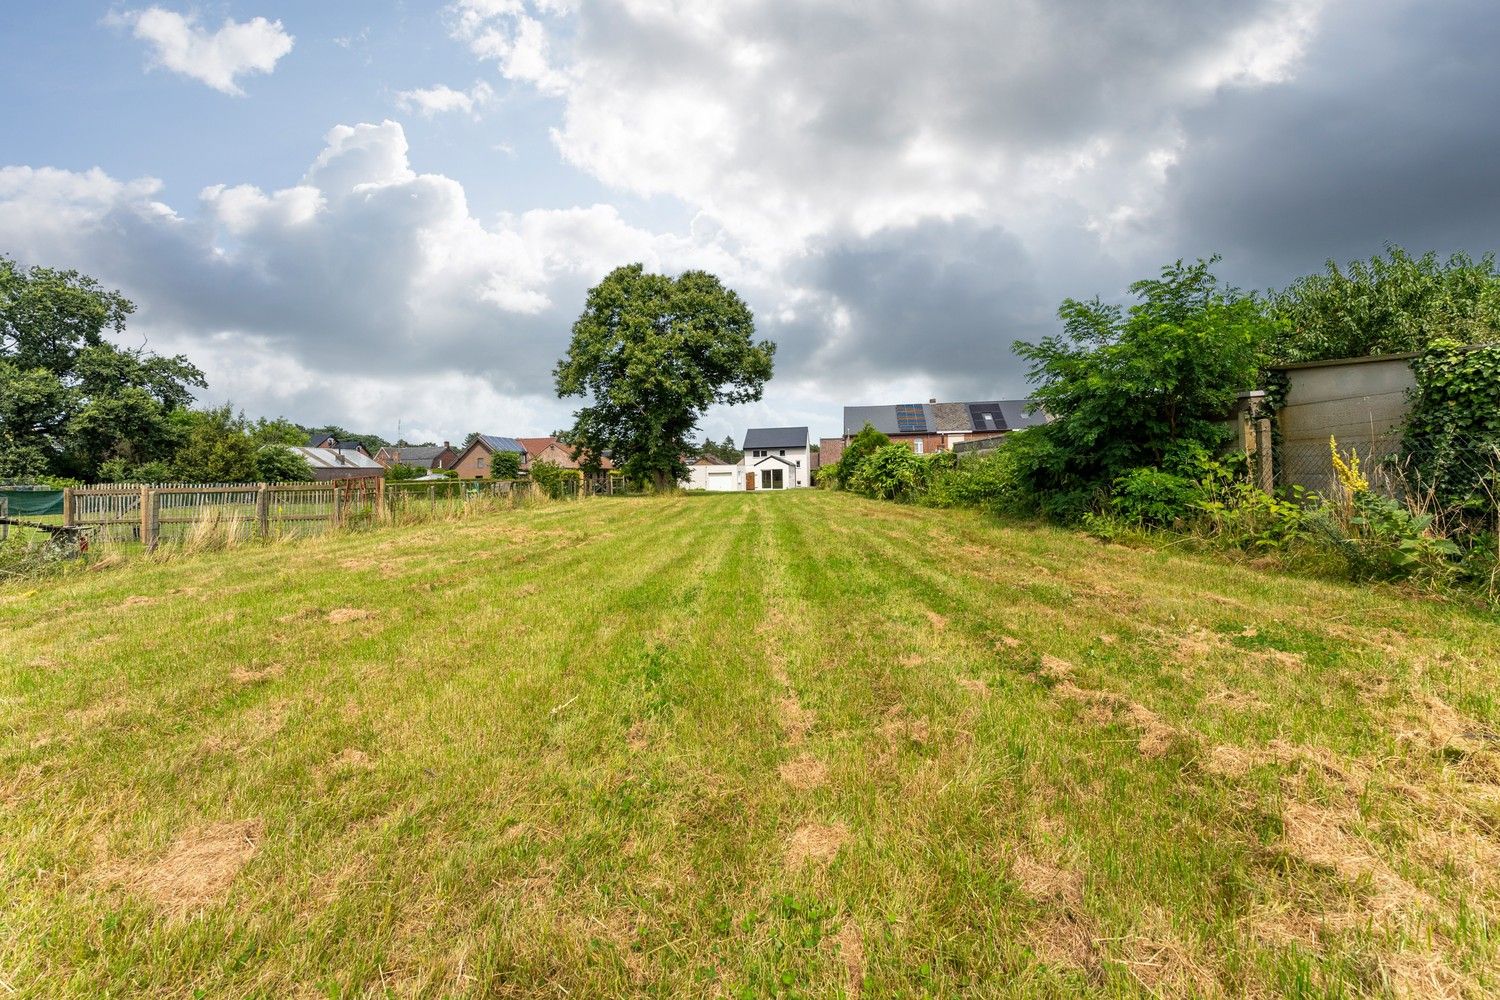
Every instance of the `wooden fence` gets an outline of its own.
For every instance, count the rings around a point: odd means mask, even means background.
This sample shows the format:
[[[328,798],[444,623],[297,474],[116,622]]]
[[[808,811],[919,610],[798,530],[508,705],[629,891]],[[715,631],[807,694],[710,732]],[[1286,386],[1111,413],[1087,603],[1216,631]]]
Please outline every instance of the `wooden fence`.
[[[197,532],[211,531],[227,537],[267,537],[278,534],[300,534],[371,523],[385,517],[416,516],[457,510],[481,498],[517,501],[540,488],[529,480],[443,480],[388,482],[381,479],[353,479],[312,483],[184,485],[106,485],[66,489],[63,496],[63,524],[93,527],[99,541],[139,543],[151,549],[164,540],[182,540]],[[562,484],[564,500],[605,492],[614,493],[613,484],[568,480]]]
[[[100,486],[64,490],[63,524],[94,527],[100,540],[138,542],[151,549],[164,539],[180,539],[199,529],[247,537],[267,537],[274,533],[303,533],[372,520],[382,508],[384,481],[367,479],[293,484],[238,484],[218,486]]]

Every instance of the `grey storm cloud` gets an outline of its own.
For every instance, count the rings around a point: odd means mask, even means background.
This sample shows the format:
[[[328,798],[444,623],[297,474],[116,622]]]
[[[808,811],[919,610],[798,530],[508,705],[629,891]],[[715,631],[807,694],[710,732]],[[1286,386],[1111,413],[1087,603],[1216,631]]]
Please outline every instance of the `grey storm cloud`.
[[[1415,251],[1482,253],[1500,246],[1500,116],[1495,95],[1500,93],[1500,7],[1486,0],[1427,5],[1396,3],[1343,4],[1329,11],[1293,82],[1253,92],[1225,91],[1214,102],[1185,116],[1185,153],[1169,177],[1169,203],[1162,220],[1179,245],[1199,254],[1219,250],[1238,280],[1253,287],[1279,284],[1322,265],[1324,260],[1369,257],[1390,241]]]
[[[1482,0],[1416,6],[1391,0],[1057,0],[954,0],[940,4],[722,0],[684,12],[634,0],[600,0],[586,5],[532,5],[523,34],[515,5],[469,4],[468,39],[484,37],[515,86],[539,85],[559,110],[553,137],[561,160],[626,194],[668,194],[694,219],[679,231],[650,232],[606,204],[477,220],[458,181],[411,169],[404,132],[395,122],[335,128],[297,186],[272,192],[221,181],[192,204],[161,205],[155,183],[19,165],[0,169],[0,249],[30,260],[81,268],[136,297],[142,308],[133,329],[202,357],[253,412],[300,406],[339,383],[352,385],[333,401],[389,428],[399,415],[446,427],[455,394],[490,394],[466,412],[535,413],[525,427],[550,430],[572,405],[550,400],[551,372],[587,288],[613,266],[639,259],[655,270],[710,269],[743,294],[780,352],[767,404],[833,425],[839,404],[902,384],[953,397],[1018,394],[1025,376],[1009,345],[1051,333],[1064,296],[1123,299],[1128,283],[1177,258],[1224,253],[1223,276],[1247,288],[1282,284],[1332,258],[1368,257],[1389,240],[1416,250],[1484,252],[1499,243],[1500,189],[1493,177],[1500,126],[1492,95],[1500,91],[1500,5]],[[546,48],[517,56],[541,23],[549,34]]]

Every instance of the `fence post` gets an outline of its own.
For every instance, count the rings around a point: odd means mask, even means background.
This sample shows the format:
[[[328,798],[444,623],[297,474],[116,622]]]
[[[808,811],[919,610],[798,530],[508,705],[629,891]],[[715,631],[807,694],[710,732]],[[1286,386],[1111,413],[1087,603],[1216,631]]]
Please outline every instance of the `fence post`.
[[[331,526],[336,529],[342,524],[342,514],[341,505],[343,492],[339,481],[335,480],[331,484],[333,488],[333,499],[331,521]]]
[[[74,503],[72,489],[70,486],[63,489],[63,522],[64,526],[74,526]]]
[[[256,502],[256,510],[257,530],[262,538],[269,537],[269,522],[270,490],[268,484],[262,482],[258,488]]]
[[[376,479],[374,511],[375,519],[378,521],[383,514],[385,509],[385,480],[383,474],[380,478]]]
[[[1254,430],[1257,480],[1258,488],[1268,494],[1273,493],[1275,485],[1271,421],[1267,418],[1260,418],[1255,421]]]
[[[156,490],[143,486],[140,490],[140,500],[142,523],[141,536],[142,542],[148,552],[154,551],[159,539],[159,509],[160,497]]]

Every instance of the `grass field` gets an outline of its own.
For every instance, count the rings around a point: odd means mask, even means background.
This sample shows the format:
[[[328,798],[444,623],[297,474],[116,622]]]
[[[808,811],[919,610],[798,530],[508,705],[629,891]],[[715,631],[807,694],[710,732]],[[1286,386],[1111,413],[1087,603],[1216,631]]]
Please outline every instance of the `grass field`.
[[[129,565],[0,590],[0,995],[96,997],[387,996],[1480,996],[1500,990],[1494,920],[1500,911],[1500,625],[1476,613],[1395,593],[1265,574],[1202,558],[1109,546],[1075,534],[804,491],[578,503]]]

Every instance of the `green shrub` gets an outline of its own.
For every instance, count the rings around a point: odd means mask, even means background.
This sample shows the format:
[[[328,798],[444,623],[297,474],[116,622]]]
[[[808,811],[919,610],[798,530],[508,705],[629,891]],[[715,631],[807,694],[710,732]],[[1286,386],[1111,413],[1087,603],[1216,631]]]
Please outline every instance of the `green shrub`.
[[[1109,502],[1109,509],[1112,514],[1130,522],[1163,527],[1178,524],[1191,515],[1203,498],[1201,489],[1193,480],[1151,467],[1139,467],[1115,479]]]
[[[849,488],[863,495],[878,499],[912,501],[926,485],[928,478],[928,464],[922,457],[917,455],[906,444],[888,444],[877,448],[861,460],[848,481]]]
[[[513,480],[520,476],[522,463],[520,454],[508,451],[494,452],[490,457],[490,477],[499,480]]]
[[[938,461],[941,454],[933,458],[929,488],[922,501],[936,507],[975,507],[990,513],[1024,515],[1036,512],[1036,501],[1030,490],[1020,462],[1021,448],[1020,443],[1029,432],[1017,432],[1009,437],[1006,444],[995,450],[979,455],[959,457],[953,455],[951,461]]]
[[[554,500],[562,498],[567,492],[567,480],[579,478],[576,470],[566,470],[551,462],[541,461],[533,464],[529,470],[530,478],[544,495]]]
[[[1136,282],[1130,289],[1139,300],[1127,310],[1095,300],[1066,300],[1059,310],[1064,332],[1035,344],[1017,342],[1015,352],[1032,363],[1033,399],[1052,417],[1049,423],[1026,431],[1027,446],[1019,457],[1042,512],[1071,520],[1096,507],[1098,496],[1136,468],[1149,467],[1184,476],[1183,456],[1215,453],[1226,441],[1224,419],[1241,391],[1254,383],[1262,347],[1276,326],[1258,299],[1221,284],[1211,271],[1216,257],[1185,265],[1181,260],[1163,269],[1159,278]]]
[[[842,489],[851,488],[851,482],[857,469],[869,455],[879,448],[891,445],[890,438],[867,422],[861,431],[854,435],[846,446],[839,462],[830,467],[832,484]]]
[[[1456,515],[1459,522],[1472,531],[1493,528],[1500,496],[1500,376],[1500,344],[1467,347],[1455,340],[1436,340],[1412,365],[1417,384],[1404,429],[1402,455],[1413,487],[1431,496],[1444,513]]]

